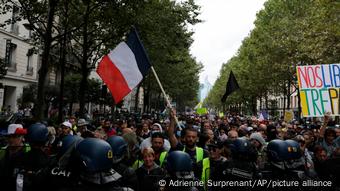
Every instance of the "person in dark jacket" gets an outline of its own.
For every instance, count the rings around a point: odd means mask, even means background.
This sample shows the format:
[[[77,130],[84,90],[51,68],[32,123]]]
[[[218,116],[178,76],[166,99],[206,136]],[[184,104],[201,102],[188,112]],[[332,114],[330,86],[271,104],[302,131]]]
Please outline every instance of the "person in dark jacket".
[[[159,190],[159,180],[164,179],[165,175],[166,175],[165,171],[161,168],[154,162],[155,158],[155,154],[152,148],[147,148],[143,150],[142,154],[144,163],[141,167],[137,169],[136,173],[138,178],[139,184],[139,190],[146,190],[155,191]]]
[[[138,179],[134,169],[125,164],[124,160],[127,160],[127,154],[128,144],[124,139],[123,137],[119,136],[112,136],[107,139],[107,142],[111,145],[112,149],[113,157],[112,162],[113,160],[113,169],[123,176],[119,179],[119,184],[120,186],[132,188],[134,191],[138,191]]]
[[[76,176],[74,180],[75,184],[64,184],[56,191],[94,191],[92,190],[101,191],[132,191],[132,189],[127,187],[121,187],[119,184],[119,180],[123,177],[112,168],[112,162],[113,156],[112,149],[109,143],[103,140],[96,138],[85,138],[75,145],[73,159],[75,165],[78,165],[73,169],[77,169]]]
[[[10,124],[8,127],[7,133],[5,134],[6,138],[8,144],[4,147],[0,147],[0,182],[3,188],[7,188],[9,190],[14,190],[15,188],[16,176],[16,172],[22,165],[24,161],[23,158],[24,154],[30,150],[30,147],[24,143],[24,135],[28,132],[22,126],[21,124]]]
[[[226,160],[227,162],[227,159],[221,155],[223,146],[223,143],[220,142],[216,144],[210,144],[209,143],[208,148],[210,155],[210,156],[204,159],[203,159],[202,163],[199,164],[197,169],[194,170],[199,170],[199,172],[195,172],[201,180],[202,181],[206,184],[208,180],[214,180],[218,181],[219,180],[223,180],[225,175],[224,175],[222,170],[220,169],[226,169],[227,165]],[[205,185],[206,190],[215,190],[220,188],[213,187],[209,188]]]

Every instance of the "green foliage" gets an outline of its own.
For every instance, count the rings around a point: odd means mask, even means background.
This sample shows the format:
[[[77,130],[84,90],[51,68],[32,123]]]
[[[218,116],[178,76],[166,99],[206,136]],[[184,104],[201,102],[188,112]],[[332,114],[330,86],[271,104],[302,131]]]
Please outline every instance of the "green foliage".
[[[70,74],[65,77],[64,87],[65,85],[64,95],[67,102],[68,103],[74,103],[78,102],[80,94],[79,93],[79,89],[78,87],[80,83],[82,76],[79,74]],[[99,101],[101,97],[101,85],[100,81],[93,79],[89,79],[88,82],[89,86],[87,90],[85,98],[86,102],[99,103]]]
[[[14,20],[9,20],[7,24],[23,19],[27,19],[33,31],[33,41],[37,49],[46,50],[45,44],[53,50],[53,68],[62,62],[58,60],[62,51],[61,44],[62,40],[66,35],[67,43],[64,48],[68,61],[74,66],[78,66],[79,70],[74,72],[80,75],[65,75],[65,98],[70,102],[79,102],[82,107],[85,101],[99,102],[97,92],[89,90],[98,88],[98,82],[88,81],[88,76],[91,70],[95,68],[100,58],[111,50],[120,42],[124,40],[132,25],[136,26],[140,33],[141,39],[149,55],[151,63],[155,68],[166,91],[179,108],[196,105],[199,86],[199,74],[203,66],[195,60],[189,52],[193,32],[189,30],[188,26],[198,23],[199,8],[193,0],[177,2],[173,0],[150,0],[146,1],[136,0],[111,1],[105,0],[47,0],[43,1],[31,0],[19,0],[18,4],[20,13]],[[152,101],[159,102],[163,101],[159,95],[160,91],[153,74],[149,74],[142,85],[147,94],[151,97],[157,97]],[[12,0],[5,0],[0,6],[1,13],[6,13],[12,9]],[[46,31],[51,8],[55,8],[55,15],[51,31]],[[41,64],[50,71],[52,65],[46,62]],[[51,44],[46,43],[47,39]],[[43,81],[39,77],[39,82]],[[46,38],[50,35],[51,39]]]
[[[31,104],[36,102],[37,97],[36,93],[38,88],[37,85],[38,84],[33,84],[26,86],[23,88],[23,92],[19,98],[17,100],[18,104],[19,104],[24,107],[27,106],[31,105]],[[44,98],[46,102],[55,102],[58,95],[59,88],[55,86],[47,86],[46,88],[47,90]]]
[[[175,1],[166,0],[162,1],[152,0],[147,2],[138,14],[137,26],[140,31],[142,40],[149,55],[151,61],[163,85],[166,92],[177,105],[178,109],[183,110],[185,106],[194,106],[197,102],[197,98],[199,87],[199,74],[203,66],[195,60],[189,53],[189,48],[193,40],[191,37],[193,33],[187,29],[187,24],[195,24],[201,21],[197,19],[199,8],[193,1],[186,1],[182,3],[175,3]],[[154,98],[159,94],[160,90],[153,74],[149,74],[143,85],[144,89]],[[156,98],[151,100],[157,102],[162,101]]]
[[[274,95],[283,94],[288,97],[290,92],[286,89],[294,82],[295,67],[299,64],[327,64],[339,62],[340,30],[339,16],[338,12],[340,3],[335,0],[321,0],[317,1],[303,0],[270,0],[265,3],[265,8],[258,13],[255,23],[255,28],[243,42],[236,55],[225,64],[220,71],[220,75],[204,103],[210,106],[219,109],[223,108],[220,99],[224,92],[230,70],[232,69],[241,87],[241,91],[236,92],[227,99],[226,105],[230,106],[240,104],[242,104],[243,109],[255,112],[256,100],[263,98],[268,99],[269,94]]]

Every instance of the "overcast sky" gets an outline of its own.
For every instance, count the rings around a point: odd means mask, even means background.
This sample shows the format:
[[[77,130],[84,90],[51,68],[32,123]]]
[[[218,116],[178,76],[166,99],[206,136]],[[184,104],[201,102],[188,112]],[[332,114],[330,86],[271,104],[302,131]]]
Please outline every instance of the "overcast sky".
[[[203,63],[204,67],[203,71],[200,76],[200,81],[203,82],[207,75],[210,83],[213,84],[217,78],[222,64],[227,62],[237,51],[240,46],[242,41],[254,27],[253,23],[256,17],[256,13],[263,8],[264,0],[196,0],[197,4],[201,6],[201,14],[199,18],[204,22],[194,25],[193,29],[195,33],[193,37],[194,38],[194,42],[191,47],[191,53],[198,61]]]

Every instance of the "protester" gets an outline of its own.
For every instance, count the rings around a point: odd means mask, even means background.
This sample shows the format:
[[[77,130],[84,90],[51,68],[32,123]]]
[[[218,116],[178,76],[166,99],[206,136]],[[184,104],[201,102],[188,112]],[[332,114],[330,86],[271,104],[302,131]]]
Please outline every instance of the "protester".
[[[24,161],[24,155],[30,150],[29,146],[24,144],[24,136],[27,132],[27,130],[23,128],[22,124],[10,124],[7,131],[5,135],[7,140],[7,145],[1,148],[0,153],[0,176],[1,186],[10,189],[14,189],[16,185],[16,177],[14,176],[19,167],[23,165]]]
[[[220,142],[216,144],[209,144],[208,147],[209,153],[209,157],[202,160],[201,166],[197,169],[202,171],[200,173],[196,173],[198,177],[201,177],[201,181],[202,181],[206,184],[205,186],[207,189],[207,181],[210,180],[216,180],[214,181],[222,180],[225,175],[223,174],[223,170],[220,169],[226,169],[226,163],[227,159],[226,158],[222,156],[222,153],[223,143]],[[208,190],[217,190],[220,188],[211,188]]]
[[[140,190],[143,190],[158,191],[160,186],[159,184],[159,180],[164,179],[165,175],[165,171],[161,168],[154,162],[155,158],[155,154],[152,148],[147,148],[142,151],[142,154],[144,163],[141,167],[136,170],[136,172],[139,182],[139,186]]]
[[[70,122],[66,121],[61,124],[62,132],[61,137],[66,136],[70,134],[72,134],[73,136],[72,125]]]
[[[314,180],[328,180],[337,185],[340,157],[339,137],[340,131],[338,125],[326,115],[323,124],[318,120],[296,122],[295,120],[286,122],[282,119],[272,119],[260,121],[253,117],[242,116],[236,113],[228,113],[223,116],[184,114],[179,115],[179,125],[175,121],[176,111],[172,110],[169,116],[148,114],[136,117],[131,113],[120,114],[113,118],[107,116],[96,119],[79,119],[77,125],[77,133],[72,133],[73,125],[68,120],[57,126],[50,125],[47,129],[45,124],[39,123],[34,125],[34,130],[29,130],[29,136],[24,137],[26,132],[19,120],[14,124],[6,126],[6,130],[1,141],[5,143],[0,152],[0,177],[1,185],[8,186],[15,191],[17,178],[23,177],[23,188],[45,189],[48,184],[53,185],[70,186],[76,190],[76,184],[80,183],[79,188],[93,187],[93,180],[99,181],[98,177],[112,178],[116,171],[121,177],[107,185],[111,185],[115,188],[128,187],[138,190],[156,190],[160,189],[171,190],[184,190],[189,188],[181,187],[179,189],[167,186],[160,187],[157,182],[163,178],[168,179],[202,180],[206,183],[210,180],[252,180],[256,179],[299,180],[303,178]],[[79,157],[75,154],[79,151],[89,154],[83,150],[75,150],[82,138],[95,137],[104,141],[114,140],[110,146],[112,150],[100,141],[89,142],[81,148],[91,147],[91,157],[96,157],[96,146],[106,149],[108,155],[93,159],[104,162],[109,157],[111,164],[110,168],[94,172],[95,177],[86,171],[86,167],[78,167]],[[219,187],[209,187],[205,184],[205,188],[189,187],[193,189],[219,190]],[[96,129],[90,128],[97,122],[101,122],[101,126]],[[104,175],[108,170],[112,171],[108,176]],[[32,136],[36,129],[39,133]],[[55,186],[54,190],[58,190],[60,186]],[[99,187],[106,187],[99,183]],[[87,164],[99,165],[94,163]]]
[[[163,167],[164,164],[167,156],[168,150],[167,152],[164,148],[164,143],[165,139],[163,134],[159,132],[156,132],[152,134],[151,139],[152,146],[150,147],[154,150],[155,156],[155,163],[161,167]]]
[[[176,110],[172,110],[170,120],[170,126],[168,130],[168,134],[172,149],[175,150],[180,150],[185,152],[188,153],[193,162],[193,164],[195,164],[201,161],[205,158],[209,156],[208,152],[202,148],[201,147],[197,147],[196,144],[198,137],[198,133],[196,129],[190,128],[186,128],[182,131],[184,131],[184,144],[183,144],[177,140],[176,136],[174,134],[175,125],[175,121],[174,118],[176,114]]]
[[[232,141],[236,140],[238,138],[238,134],[237,131],[233,130],[230,130],[228,133],[228,139]]]
[[[140,146],[140,150],[144,150],[146,148],[151,147],[151,139],[153,133],[158,133],[156,132],[163,133],[163,129],[161,125],[158,123],[154,123],[151,128],[150,132],[147,134],[152,135],[148,137],[147,137],[141,142]],[[170,147],[170,142],[166,139],[164,139],[164,141],[163,148],[167,151],[169,151],[171,146]]]

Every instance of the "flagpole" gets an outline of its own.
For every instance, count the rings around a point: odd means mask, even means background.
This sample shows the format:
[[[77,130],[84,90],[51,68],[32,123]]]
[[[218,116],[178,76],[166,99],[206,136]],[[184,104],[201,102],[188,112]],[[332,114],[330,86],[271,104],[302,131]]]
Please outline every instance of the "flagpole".
[[[164,96],[167,103],[167,106],[171,109],[172,107],[168,97],[165,92],[161,83],[155,70],[153,66],[151,66],[151,69],[157,81]],[[176,122],[179,129],[182,130],[182,128],[180,126],[177,116],[174,116],[174,118]]]

